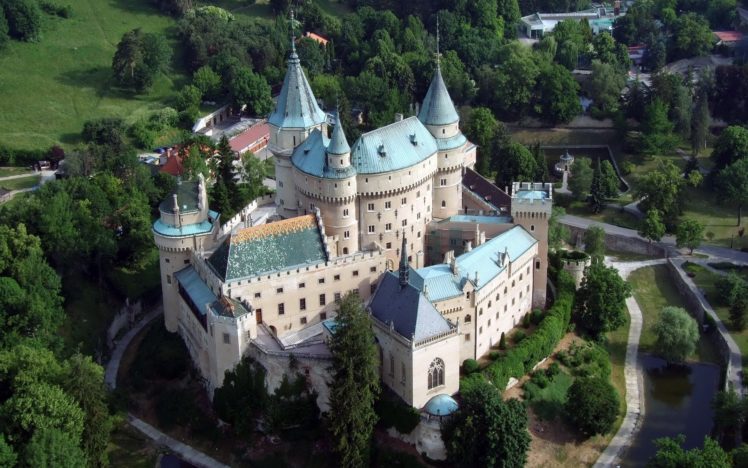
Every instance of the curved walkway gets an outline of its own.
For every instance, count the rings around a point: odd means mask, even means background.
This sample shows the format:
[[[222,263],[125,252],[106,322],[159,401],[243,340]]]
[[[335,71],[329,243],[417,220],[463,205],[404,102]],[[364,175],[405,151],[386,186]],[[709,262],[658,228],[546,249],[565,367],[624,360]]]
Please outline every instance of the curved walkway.
[[[183,460],[198,468],[230,468],[226,465],[221,463],[207,455],[165,434],[132,414],[128,412],[128,423],[160,446],[164,446],[177,455]],[[150,312],[139,320],[137,324],[118,342],[105,369],[105,382],[110,389],[115,389],[118,372],[122,357],[129,346],[133,338],[151,322],[163,314],[163,309],[161,305],[155,310]]]
[[[626,299],[626,304],[630,317],[630,324],[624,370],[626,393],[626,413],[619,429],[607,447],[599,457],[594,466],[601,467],[618,466],[618,461],[624,449],[628,447],[639,426],[645,411],[643,399],[643,381],[641,365],[638,359],[638,350],[643,321],[641,309],[633,296]],[[634,262],[611,262],[606,260],[607,264],[617,269],[622,278],[626,279],[630,273],[638,269],[666,263],[665,259]]]

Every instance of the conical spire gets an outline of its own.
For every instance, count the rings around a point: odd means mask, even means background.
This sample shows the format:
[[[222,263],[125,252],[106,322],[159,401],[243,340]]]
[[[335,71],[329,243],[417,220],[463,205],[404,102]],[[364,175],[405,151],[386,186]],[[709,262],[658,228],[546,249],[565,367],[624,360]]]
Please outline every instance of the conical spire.
[[[403,231],[402,241],[401,256],[399,268],[399,282],[401,287],[405,287],[409,281],[409,268],[407,251],[406,238],[405,234]]]
[[[339,110],[336,114],[334,125],[330,142],[327,148],[327,154],[342,155],[350,153],[351,149],[347,141],[339,114]]]
[[[267,121],[271,124],[279,128],[309,128],[325,122],[326,115],[319,107],[306,77],[301,66],[295,47],[295,35],[292,31],[291,38],[291,52],[289,56],[287,72],[274,110]],[[294,20],[292,12],[291,17],[292,29]]]
[[[440,66],[439,37],[438,15],[437,17],[437,36],[436,69],[435,74],[423,102],[418,118],[423,124],[436,126],[452,124],[458,121],[459,117],[456,111],[443,79]]]

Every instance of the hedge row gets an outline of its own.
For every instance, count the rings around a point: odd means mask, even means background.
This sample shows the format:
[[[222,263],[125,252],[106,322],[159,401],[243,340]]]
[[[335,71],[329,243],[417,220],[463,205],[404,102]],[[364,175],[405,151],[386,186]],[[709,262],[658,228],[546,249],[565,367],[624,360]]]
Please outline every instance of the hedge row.
[[[41,160],[45,160],[49,150],[36,150],[14,149],[0,146],[0,166],[29,166]]]
[[[570,322],[575,292],[575,284],[573,279],[566,271],[559,271],[557,283],[557,298],[534,333],[509,350],[504,356],[498,358],[485,369],[482,374],[498,388],[504,389],[511,377],[519,378],[527,373],[541,360],[550,355],[567,330]],[[474,374],[461,381],[461,386],[470,386],[474,378],[479,378],[480,374]]]

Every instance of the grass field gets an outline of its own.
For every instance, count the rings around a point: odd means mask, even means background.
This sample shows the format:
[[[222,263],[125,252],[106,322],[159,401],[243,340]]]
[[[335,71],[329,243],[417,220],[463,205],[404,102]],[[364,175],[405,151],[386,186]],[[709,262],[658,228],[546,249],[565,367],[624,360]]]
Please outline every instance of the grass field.
[[[24,167],[0,167],[0,177],[4,177],[20,175],[25,174],[33,174],[33,172],[28,169]]]
[[[629,316],[627,312],[625,324],[621,327],[613,332],[608,333],[606,337],[605,347],[610,356],[611,368],[610,382],[618,392],[619,397],[619,413],[610,435],[615,434],[620,426],[626,413],[626,403],[625,399],[626,393],[625,377],[624,373],[626,352],[630,323]]]
[[[672,280],[666,266],[659,265],[653,267],[643,268],[634,272],[629,276],[628,281],[632,286],[634,296],[642,311],[643,317],[643,325],[639,349],[643,352],[653,352],[653,348],[656,338],[653,328],[659,317],[661,310],[667,306],[687,308]],[[699,342],[696,353],[692,358],[702,362],[720,363],[714,349],[708,341],[702,338]]]
[[[29,175],[31,176],[12,179],[8,180],[0,181],[0,187],[1,187],[7,190],[20,190],[30,188],[35,186],[39,184],[41,177],[40,175]]]
[[[744,369],[748,363],[748,329],[742,330],[735,329],[730,322],[728,306],[717,292],[715,286],[717,280],[719,275],[698,265],[692,265],[687,270],[695,274],[693,279],[697,286],[704,291],[705,296],[727,328],[741,351]]]
[[[156,11],[147,0],[66,0],[64,4],[72,6],[73,16],[67,20],[44,15],[41,41],[34,43],[11,42],[0,54],[0,94],[4,109],[0,117],[0,144],[14,148],[45,149],[58,142],[68,147],[76,143],[84,122],[94,118],[116,116],[132,121],[152,110],[161,108],[185,79],[176,71],[158,76],[150,92],[140,95],[113,89],[110,66],[117,44],[124,33],[135,28],[141,28],[144,32],[165,34],[174,42],[175,20]]]

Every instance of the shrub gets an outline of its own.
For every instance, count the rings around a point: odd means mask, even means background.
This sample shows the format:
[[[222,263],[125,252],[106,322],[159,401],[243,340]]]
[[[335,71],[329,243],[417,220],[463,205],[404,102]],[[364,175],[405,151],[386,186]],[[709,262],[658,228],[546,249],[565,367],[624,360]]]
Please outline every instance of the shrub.
[[[384,428],[394,427],[401,434],[410,434],[420,422],[420,414],[412,407],[403,403],[399,400],[381,398],[375,405],[375,410],[379,418],[378,424]]]
[[[491,351],[489,354],[489,358],[494,361],[500,357],[500,353],[497,351]]]
[[[561,370],[560,366],[557,362],[553,362],[546,370],[546,375],[550,378],[552,378],[559,374]]]
[[[569,389],[567,400],[565,407],[567,416],[572,426],[578,429],[580,433],[589,436],[607,433],[611,428],[618,414],[619,397],[615,389],[607,380],[599,377],[581,378],[576,380]]]
[[[506,349],[506,339],[504,331],[503,333],[502,331],[499,343],[499,349],[504,350]]]
[[[534,309],[532,312],[531,316],[531,320],[532,324],[537,325],[541,322],[543,318],[543,314],[542,310],[538,309]]]
[[[71,6],[67,5],[58,5],[52,2],[42,0],[39,3],[41,10],[48,14],[57,16],[63,18],[68,18],[72,16],[72,10]]]
[[[463,369],[466,375],[467,374],[471,374],[479,370],[480,367],[478,363],[475,359],[466,359],[463,363]]]
[[[522,326],[525,328],[529,328],[529,327],[531,323],[531,317],[529,313],[525,315],[524,315],[522,319]]]
[[[512,339],[515,344],[519,344],[520,343],[526,338],[526,334],[523,330],[518,330],[512,335]]]
[[[549,379],[544,371],[537,371],[533,373],[531,378],[532,382],[536,384],[541,389],[546,387],[549,383]]]

